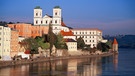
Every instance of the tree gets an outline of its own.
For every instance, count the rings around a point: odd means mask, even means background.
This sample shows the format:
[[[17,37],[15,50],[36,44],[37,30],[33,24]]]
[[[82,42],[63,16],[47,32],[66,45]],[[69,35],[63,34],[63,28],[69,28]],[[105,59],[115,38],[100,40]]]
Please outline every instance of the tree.
[[[57,49],[67,49],[67,46],[64,40],[62,35],[59,33],[60,34],[56,35],[57,39],[56,37],[56,41],[55,45]]]
[[[44,38],[42,37],[38,37],[40,36],[36,37],[35,39],[37,42],[39,47],[41,47],[43,49],[49,49],[50,45],[48,42],[44,42]]]
[[[38,52],[38,45],[37,41],[33,38],[27,38],[25,39],[21,42],[25,49],[26,50],[30,50],[30,53],[33,54],[37,54]]]
[[[106,44],[108,43],[101,43],[101,42],[97,44],[97,48],[98,50],[102,50],[102,52],[106,52],[110,49],[109,45]]]
[[[83,49],[85,47],[85,43],[83,39],[83,37],[82,39],[81,37],[77,39],[77,48],[79,49]]]
[[[50,51],[50,55],[51,57],[52,48],[54,44],[56,41],[56,36],[53,32],[52,29],[52,25],[50,23],[49,25],[48,38],[49,38],[48,41],[49,39],[50,49],[49,47]]]

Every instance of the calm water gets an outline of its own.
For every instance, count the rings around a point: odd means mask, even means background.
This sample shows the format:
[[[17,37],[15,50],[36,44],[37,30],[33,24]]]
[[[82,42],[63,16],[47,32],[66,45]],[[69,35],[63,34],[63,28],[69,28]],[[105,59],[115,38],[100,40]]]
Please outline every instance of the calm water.
[[[119,55],[112,56],[108,57],[87,58],[83,59],[72,59],[64,60],[52,61],[51,63],[47,62],[32,64],[28,65],[18,66],[6,68],[0,69],[0,76],[135,76],[135,49],[119,49]]]

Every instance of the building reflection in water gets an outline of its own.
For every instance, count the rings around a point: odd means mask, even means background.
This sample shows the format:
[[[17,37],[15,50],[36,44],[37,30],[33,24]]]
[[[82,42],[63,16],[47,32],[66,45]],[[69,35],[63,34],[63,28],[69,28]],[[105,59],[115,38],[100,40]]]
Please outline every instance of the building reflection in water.
[[[115,71],[117,71],[118,67],[118,54],[114,54],[113,57],[114,70]]]
[[[2,74],[6,74],[5,76],[64,76],[62,75],[67,76],[97,76],[102,75],[102,71],[103,67],[102,66],[104,58],[98,57],[92,57],[94,58],[90,58],[74,59],[58,60],[55,61],[45,62],[36,63],[27,65],[19,66],[14,67],[4,68],[0,70],[0,74],[3,76]],[[117,70],[117,68],[118,60],[117,62],[118,56],[114,56],[114,60],[113,61],[116,68]],[[109,61],[107,60],[109,59],[105,58],[105,62]]]

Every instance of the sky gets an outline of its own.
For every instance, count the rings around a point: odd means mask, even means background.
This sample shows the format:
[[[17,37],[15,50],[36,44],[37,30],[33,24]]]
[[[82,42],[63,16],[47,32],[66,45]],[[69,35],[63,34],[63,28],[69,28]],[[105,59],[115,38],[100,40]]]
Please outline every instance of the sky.
[[[42,8],[43,12],[43,16],[46,14],[52,15],[53,12],[52,11],[54,6],[60,6],[62,9],[62,16],[65,24],[68,26],[75,28],[98,28],[103,31],[103,35],[114,35],[123,34],[121,35],[130,34],[135,35],[135,0],[0,0],[0,21],[15,22],[25,22],[32,23],[33,21],[33,10],[36,6],[40,6]]]

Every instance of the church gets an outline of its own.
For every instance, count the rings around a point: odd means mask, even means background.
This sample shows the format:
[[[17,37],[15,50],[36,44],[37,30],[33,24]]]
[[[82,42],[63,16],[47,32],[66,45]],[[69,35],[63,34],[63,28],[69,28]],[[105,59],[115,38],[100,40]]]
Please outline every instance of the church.
[[[70,46],[70,48],[76,48],[72,50],[77,50],[76,38],[77,40],[77,38],[82,37],[84,40],[85,44],[90,45],[91,48],[96,47],[99,42],[107,42],[107,40],[103,40],[102,35],[102,31],[97,28],[74,28],[72,29],[67,26],[64,23],[62,19],[62,10],[59,6],[55,6],[53,9],[53,14],[52,16],[47,14],[44,15],[46,16],[42,16],[42,8],[40,6],[36,6],[34,9],[34,26],[40,25],[43,26],[49,26],[47,25],[52,24],[53,33],[56,34],[61,33],[63,35],[64,39],[70,39],[70,43],[71,42],[71,38],[72,39],[74,43],[72,44],[76,44],[76,46],[72,47],[73,45],[69,45],[68,47]],[[68,40],[66,40],[67,42],[68,44]]]

